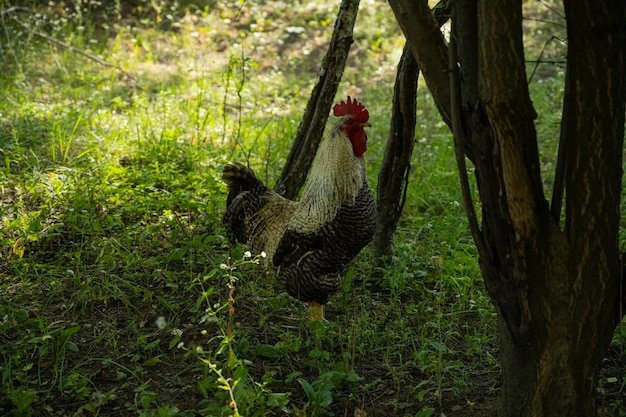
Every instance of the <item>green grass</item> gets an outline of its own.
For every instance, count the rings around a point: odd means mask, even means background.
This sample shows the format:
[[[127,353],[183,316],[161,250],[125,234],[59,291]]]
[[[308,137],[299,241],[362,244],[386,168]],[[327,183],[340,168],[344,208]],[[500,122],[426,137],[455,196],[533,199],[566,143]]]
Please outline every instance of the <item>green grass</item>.
[[[318,3],[295,7],[288,17],[274,10],[271,2],[227,4],[215,1],[202,8],[192,4],[137,1],[130,21],[125,11],[85,2],[80,10],[43,6],[28,30],[7,15],[0,111],[0,374],[0,412],[7,415],[265,416],[400,415],[427,417],[444,412],[462,416],[483,415],[498,393],[496,318],[483,287],[460,196],[451,138],[424,85],[419,86],[417,138],[407,204],[396,236],[394,264],[375,270],[369,249],[363,251],[349,269],[343,288],[326,307],[328,322],[308,323],[302,303],[276,291],[259,258],[246,256],[244,247],[229,248],[221,222],[226,192],[219,175],[225,162],[247,160],[270,185],[280,174],[332,28],[335,9]],[[356,30],[354,48],[338,96],[355,95],[368,106],[372,119],[368,156],[370,182],[375,186],[388,128],[395,66],[402,47],[402,36],[389,13],[364,0]],[[547,168],[553,159],[562,73],[557,71],[533,85]],[[36,29],[119,67],[108,67],[32,35]],[[602,379],[607,394],[616,387],[623,363],[618,358]],[[606,396],[614,410],[622,405],[621,395]],[[617,335],[614,344],[617,350],[626,337]]]

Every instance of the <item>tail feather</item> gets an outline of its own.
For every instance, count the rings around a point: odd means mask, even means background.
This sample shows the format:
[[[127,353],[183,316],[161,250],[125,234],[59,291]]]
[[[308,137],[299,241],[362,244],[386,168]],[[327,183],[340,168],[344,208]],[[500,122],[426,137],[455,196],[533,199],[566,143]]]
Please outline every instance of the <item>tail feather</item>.
[[[224,166],[222,177],[228,188],[229,192],[227,199],[227,206],[230,205],[236,196],[245,191],[249,191],[260,187],[264,187],[264,184],[259,180],[251,169],[239,163],[235,163]]]
[[[257,178],[251,169],[238,163],[226,165],[223,170],[222,179],[226,184],[228,189],[227,204],[227,210],[224,216],[223,222],[226,228],[229,239],[232,243],[238,242],[247,243],[249,237],[247,227],[250,215],[258,211],[261,204],[259,196],[267,189],[263,183]]]
[[[284,198],[268,188],[257,178],[252,170],[240,164],[229,164],[224,167],[222,179],[227,185],[229,192],[227,199],[227,208],[223,218],[223,222],[231,243],[241,242],[246,244],[252,249],[258,252],[265,251],[268,259],[269,264],[287,226],[297,207],[297,203]]]

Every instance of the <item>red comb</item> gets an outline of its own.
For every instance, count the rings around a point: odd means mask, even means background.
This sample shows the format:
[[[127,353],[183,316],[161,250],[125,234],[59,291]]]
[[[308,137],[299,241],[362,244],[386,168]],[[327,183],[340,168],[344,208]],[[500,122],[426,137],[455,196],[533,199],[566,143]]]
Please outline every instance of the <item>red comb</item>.
[[[347,98],[347,102],[343,101],[337,104],[333,108],[333,114],[338,117],[346,115],[350,115],[355,119],[363,123],[367,122],[369,118],[369,113],[363,104],[358,102],[356,99],[352,99],[349,95]]]

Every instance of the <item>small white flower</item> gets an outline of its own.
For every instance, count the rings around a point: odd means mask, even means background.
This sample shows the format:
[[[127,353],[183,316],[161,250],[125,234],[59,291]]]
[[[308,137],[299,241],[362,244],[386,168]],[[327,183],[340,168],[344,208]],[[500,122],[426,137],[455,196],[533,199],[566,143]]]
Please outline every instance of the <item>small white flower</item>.
[[[177,344],[177,348],[180,349],[184,347],[184,342],[180,342]]]
[[[251,252],[249,251],[245,251],[243,255],[245,259],[246,258],[251,258],[252,256]]]
[[[164,316],[159,316],[155,322],[156,326],[161,330],[166,329],[164,328],[168,325]]]
[[[264,251],[262,251],[260,255],[262,258],[266,258],[267,256],[266,252]]]
[[[224,270],[228,269],[228,265],[225,264],[225,263],[221,263],[223,264],[220,264],[220,269]]]

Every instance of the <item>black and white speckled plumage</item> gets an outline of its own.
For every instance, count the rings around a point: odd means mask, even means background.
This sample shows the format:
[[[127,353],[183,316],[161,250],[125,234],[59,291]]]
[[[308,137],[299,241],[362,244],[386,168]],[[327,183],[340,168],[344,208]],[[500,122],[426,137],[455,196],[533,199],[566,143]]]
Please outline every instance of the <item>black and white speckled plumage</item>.
[[[275,270],[278,284],[291,295],[303,301],[313,301],[323,304],[341,287],[341,277],[348,264],[373,237],[375,224],[375,203],[366,176],[364,156],[355,156],[352,144],[345,133],[344,125],[349,120],[349,116],[344,116],[331,128],[327,137],[320,146],[300,201],[296,202],[284,198],[265,186],[250,169],[239,164],[227,165],[224,169],[223,178],[229,189],[224,223],[231,242],[243,242],[257,253],[264,251],[267,255],[268,266]]]
[[[277,281],[287,292],[303,301],[314,301],[324,305],[330,296],[341,288],[341,277],[350,261],[371,241],[374,232],[375,204],[369,186],[364,182],[357,195],[354,204],[343,204],[333,219],[320,228],[318,232],[305,234],[293,229],[286,229],[272,261],[277,269]]]

